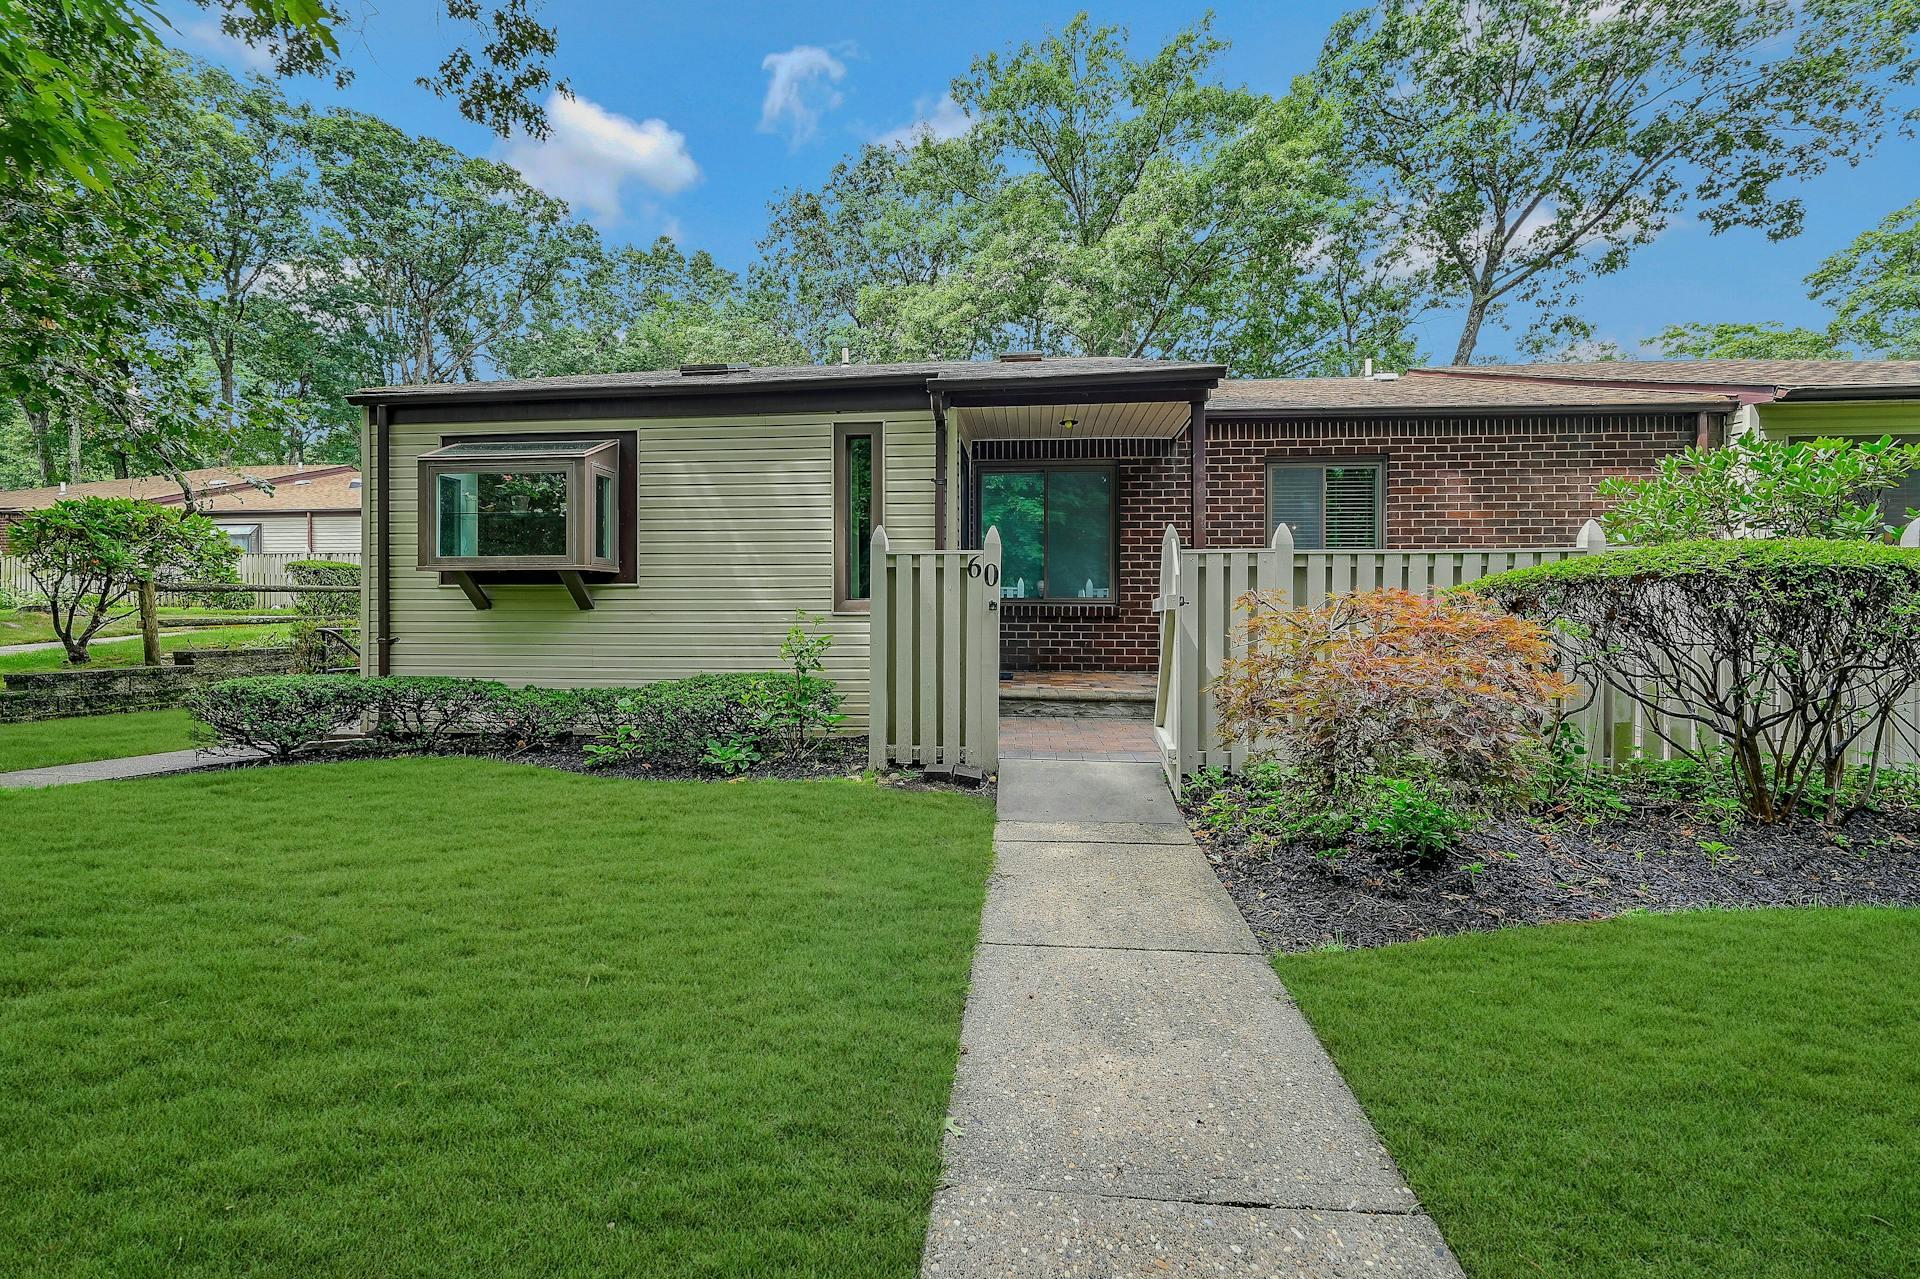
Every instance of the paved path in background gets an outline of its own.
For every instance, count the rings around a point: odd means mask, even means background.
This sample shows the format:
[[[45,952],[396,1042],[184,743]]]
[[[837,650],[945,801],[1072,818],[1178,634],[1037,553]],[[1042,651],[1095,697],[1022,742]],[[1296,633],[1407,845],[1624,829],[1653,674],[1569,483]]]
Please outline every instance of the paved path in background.
[[[215,750],[190,749],[111,759],[51,766],[0,774],[0,789],[36,788],[106,780],[116,780],[165,775],[264,758],[266,752],[228,749]]]
[[[0,646],[0,655],[21,654],[62,649],[63,645],[59,640]],[[97,636],[89,643],[93,645],[133,641],[138,641],[142,637],[137,633],[127,635]],[[162,638],[196,633],[201,628],[164,630],[158,633]]]
[[[1405,1276],[1460,1278],[1461,1271],[1181,822],[1156,764],[1003,760],[995,859],[963,1029],[963,1047],[944,1147],[945,1175],[934,1205],[921,1273],[939,1279],[986,1277]]]

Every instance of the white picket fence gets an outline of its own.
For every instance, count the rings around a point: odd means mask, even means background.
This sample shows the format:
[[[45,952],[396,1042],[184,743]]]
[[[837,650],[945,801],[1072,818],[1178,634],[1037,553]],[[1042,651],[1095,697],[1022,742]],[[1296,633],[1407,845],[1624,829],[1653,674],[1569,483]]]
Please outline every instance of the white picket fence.
[[[1281,591],[1290,605],[1312,607],[1339,593],[1389,587],[1429,594],[1498,573],[1607,549],[1599,525],[1589,520],[1572,546],[1499,549],[1457,548],[1333,551],[1296,551],[1284,524],[1266,548],[1184,548],[1170,526],[1163,537],[1160,593],[1153,604],[1162,621],[1154,728],[1168,780],[1178,794],[1183,779],[1202,767],[1235,769],[1245,764],[1250,748],[1222,740],[1211,688],[1228,657],[1244,656],[1243,615],[1235,602],[1250,591]],[[1589,696],[1574,718],[1599,763],[1638,757],[1670,758],[1700,744],[1700,730],[1690,720],[1652,718],[1639,703],[1604,685]],[[1905,765],[1920,763],[1920,693],[1914,693],[1894,722],[1880,756],[1886,763]],[[1902,546],[1920,546],[1920,519],[1903,532]]]
[[[979,550],[895,550],[882,527],[875,529],[872,542],[869,758],[871,765],[964,766],[990,772],[998,766],[999,630],[1001,544],[997,530],[989,530]]]
[[[305,552],[245,552],[238,557],[237,566],[240,581],[252,586],[270,586],[290,583],[286,565],[294,562],[321,559],[360,563],[360,552],[325,554]],[[16,598],[36,597],[41,591],[26,570],[25,563],[15,556],[0,556],[0,587]],[[290,607],[295,601],[295,595],[259,593],[254,599],[254,605],[265,608]]]

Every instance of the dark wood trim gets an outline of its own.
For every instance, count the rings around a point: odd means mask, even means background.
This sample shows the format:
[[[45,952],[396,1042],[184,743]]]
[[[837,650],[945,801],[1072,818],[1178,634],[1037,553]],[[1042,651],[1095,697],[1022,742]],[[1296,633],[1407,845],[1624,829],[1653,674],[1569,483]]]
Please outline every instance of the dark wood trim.
[[[595,607],[594,601],[580,573],[572,570],[561,570],[558,574],[560,581],[564,585],[579,611],[592,611]]]
[[[1203,402],[1212,383],[1181,381],[1130,385],[1079,385],[1043,384],[1030,386],[953,390],[941,392],[948,406],[954,408],[977,407],[1008,407],[1063,404],[1126,403],[1170,403],[1191,402],[1197,398]]]
[[[390,532],[391,426],[390,413],[386,405],[372,409],[375,422],[375,523],[376,559],[379,575],[376,591],[375,628],[376,675],[391,674],[391,649],[396,640],[391,628],[392,608],[391,596],[392,574],[390,554],[391,542]]]
[[[929,396],[934,418],[935,460],[934,473],[935,529],[935,550],[946,550],[948,537],[948,477],[947,473],[948,425],[944,393],[934,391]]]
[[[857,436],[871,436],[873,443],[870,461],[872,466],[870,501],[875,526],[885,523],[885,425],[881,422],[836,423],[834,427],[831,495],[832,511],[833,612],[870,612],[871,598],[851,598],[850,564],[847,554],[849,480],[847,438]]]
[[[924,410],[927,402],[925,388],[919,384],[897,388],[858,388],[721,395],[609,396],[593,399],[498,400],[462,398],[422,403],[398,402],[391,407],[394,422],[401,425],[475,425],[553,421],[572,422],[674,418],[724,419],[748,416],[822,415],[830,418],[868,414]],[[724,421],[713,423],[716,430],[744,429],[746,425]]]
[[[974,465],[971,485],[979,536],[984,539],[986,530],[982,489],[986,475],[1006,472],[1099,471],[1109,475],[1109,593],[1108,599],[1085,599],[1074,596],[1051,596],[1003,597],[1005,605],[1068,606],[1081,608],[1118,605],[1120,589],[1120,508],[1122,499],[1118,463],[1113,459],[1062,459],[1058,460],[1022,460],[979,462]],[[1043,561],[1046,552],[1043,514]]]
[[[483,587],[474,578],[472,574],[464,571],[455,571],[444,575],[450,578],[462,591],[476,610],[484,611],[492,608],[492,600]]]
[[[1206,509],[1207,500],[1206,405],[1204,398],[1191,403],[1189,432],[1191,449],[1191,546],[1199,548],[1207,546]]]
[[[598,445],[587,453],[568,456],[471,457],[443,458],[429,454],[416,460],[416,509],[423,514],[417,522],[416,567],[424,570],[453,569],[468,572],[527,571],[618,572],[618,548],[611,563],[597,557],[595,511],[598,493],[597,477],[603,473],[615,478],[617,532],[620,442],[607,436],[584,441]],[[559,555],[459,556],[442,554],[438,547],[437,481],[443,474],[475,471],[490,472],[504,467],[516,471],[529,470],[566,476],[565,550]],[[554,444],[570,443],[556,437]]]

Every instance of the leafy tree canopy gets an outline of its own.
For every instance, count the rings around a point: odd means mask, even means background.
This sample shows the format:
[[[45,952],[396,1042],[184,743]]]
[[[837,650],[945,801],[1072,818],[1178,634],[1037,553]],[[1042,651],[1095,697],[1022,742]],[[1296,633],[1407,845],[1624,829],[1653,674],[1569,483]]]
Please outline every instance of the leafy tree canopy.
[[[1776,322],[1728,323],[1690,323],[1669,325],[1650,340],[1666,357],[1691,359],[1846,359],[1852,356],[1829,332],[1785,325]]]
[[[1860,235],[1847,248],[1829,258],[1806,280],[1814,296],[1835,308],[1834,331],[1866,348],[1896,359],[1920,359],[1920,199],[1890,214],[1875,228]]]
[[[1893,91],[1916,76],[1915,0],[1428,0],[1386,0],[1336,23],[1314,76],[1389,216],[1403,228],[1409,253],[1432,262],[1442,296],[1465,311],[1453,362],[1471,362],[1485,321],[1517,304],[1551,317],[1577,303],[1577,287],[1588,275],[1615,272],[1684,213],[1694,214],[1713,232],[1750,226],[1777,240],[1800,232],[1804,209],[1787,182],[1863,156],[1901,114]]]

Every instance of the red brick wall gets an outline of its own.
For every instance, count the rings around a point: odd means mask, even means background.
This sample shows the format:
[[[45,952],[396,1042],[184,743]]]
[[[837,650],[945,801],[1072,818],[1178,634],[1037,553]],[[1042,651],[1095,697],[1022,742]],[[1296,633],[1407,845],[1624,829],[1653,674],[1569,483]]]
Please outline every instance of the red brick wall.
[[[1602,511],[1593,489],[1607,476],[1650,474],[1657,459],[1694,443],[1698,423],[1690,414],[1635,414],[1538,418],[1361,420],[1349,419],[1209,423],[1207,537],[1214,546],[1254,546],[1266,541],[1265,465],[1268,461],[1347,457],[1385,459],[1385,541],[1395,547],[1570,545],[1582,523]]]
[[[1265,464],[1269,461],[1346,457],[1385,459],[1385,530],[1387,546],[1570,545],[1581,523],[1600,512],[1593,488],[1606,475],[1648,475],[1657,459],[1694,442],[1697,420],[1687,413],[1475,419],[1339,419],[1209,423],[1207,446],[1207,541],[1212,546],[1257,546],[1266,540]],[[1189,444],[1182,440],[981,441],[972,446],[975,461],[1110,458],[1116,461],[1119,551],[1118,599],[1105,605],[1056,605],[1011,601],[1002,605],[1002,664],[1015,669],[1153,670],[1159,631],[1150,603],[1158,588],[1160,539],[1169,522],[1185,542],[1191,538]]]

